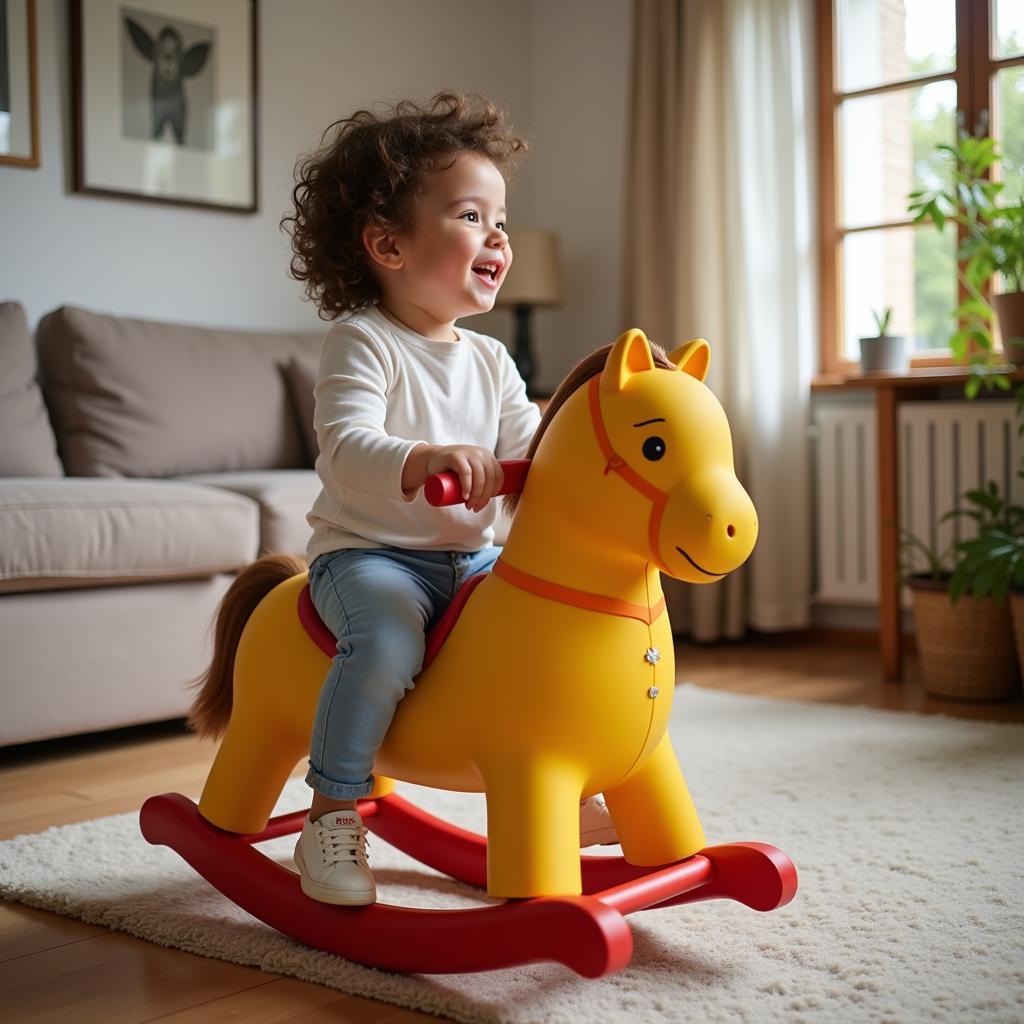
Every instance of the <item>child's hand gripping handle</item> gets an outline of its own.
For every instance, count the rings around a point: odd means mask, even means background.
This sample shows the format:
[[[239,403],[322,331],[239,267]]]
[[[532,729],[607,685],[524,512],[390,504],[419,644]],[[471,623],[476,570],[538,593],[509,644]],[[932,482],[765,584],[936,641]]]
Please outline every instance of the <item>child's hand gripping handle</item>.
[[[426,499],[431,505],[439,507],[459,504],[464,501],[458,475],[452,470],[428,476],[423,487]],[[504,483],[498,494],[518,493],[522,490],[530,464],[530,460],[500,460],[504,476]]]

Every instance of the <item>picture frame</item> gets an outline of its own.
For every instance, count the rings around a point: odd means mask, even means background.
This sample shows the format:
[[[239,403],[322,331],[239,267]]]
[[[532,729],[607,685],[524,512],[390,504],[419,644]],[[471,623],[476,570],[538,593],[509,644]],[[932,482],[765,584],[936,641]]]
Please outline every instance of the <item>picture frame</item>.
[[[257,0],[72,0],[71,17],[74,106],[75,192],[244,213],[258,211],[258,95]]]
[[[40,165],[40,147],[39,142],[36,22],[35,0],[0,0],[0,164],[36,168]]]

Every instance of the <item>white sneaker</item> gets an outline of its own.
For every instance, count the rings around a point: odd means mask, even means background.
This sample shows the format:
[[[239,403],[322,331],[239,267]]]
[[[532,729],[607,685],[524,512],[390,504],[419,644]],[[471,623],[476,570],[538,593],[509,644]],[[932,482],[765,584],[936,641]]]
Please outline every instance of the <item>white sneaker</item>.
[[[618,843],[617,834],[609,812],[602,796],[598,794],[580,802],[580,848],[598,845],[612,845]]]
[[[302,891],[315,900],[331,904],[356,906],[373,904],[376,900],[375,882],[368,865],[366,849],[366,829],[358,812],[354,810],[329,811],[313,823],[307,816],[295,848],[294,861],[299,870]]]

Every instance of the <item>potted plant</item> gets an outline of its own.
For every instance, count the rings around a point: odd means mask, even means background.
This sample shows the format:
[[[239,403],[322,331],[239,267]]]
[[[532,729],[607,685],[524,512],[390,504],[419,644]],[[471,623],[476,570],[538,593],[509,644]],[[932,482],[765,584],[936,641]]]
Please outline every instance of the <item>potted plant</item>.
[[[894,310],[887,306],[881,315],[876,311],[872,312],[878,331],[877,336],[860,338],[860,363],[862,372],[900,371],[906,369],[906,362],[904,350],[904,337],[897,335],[890,335],[888,331]]]
[[[942,521],[963,517],[977,523],[978,534],[939,551],[905,529],[901,531],[901,579],[911,589],[919,658],[926,691],[944,699],[975,701],[1011,699],[1019,690],[1020,680],[1011,613],[1006,598],[1016,571],[1024,583],[1024,509],[1007,503],[993,482],[985,488],[964,494],[966,506],[947,513]],[[915,573],[913,553],[923,554],[928,571]],[[1013,563],[1020,567],[1009,571],[1006,547],[1019,553]],[[974,600],[960,600],[970,593]]]
[[[977,534],[952,546],[940,555],[928,552],[933,571],[930,585],[919,579],[908,581],[914,600],[922,667],[931,693],[956,688],[957,692],[945,695],[970,699],[994,699],[1012,695],[1018,687],[1007,666],[1006,638],[1012,606],[1020,625],[1016,631],[1020,665],[1024,665],[1024,597],[1012,596],[1024,583],[1024,511],[1003,496],[994,482],[984,488],[965,493],[966,507],[949,514],[970,519],[977,525]],[[1007,202],[1003,183],[989,179],[990,168],[1001,157],[991,137],[975,138],[960,128],[955,145],[938,145],[937,150],[951,169],[949,184],[910,193],[908,208],[916,223],[929,219],[941,233],[948,222],[959,226],[958,274],[968,296],[953,313],[959,324],[949,341],[956,360],[969,366],[971,376],[965,386],[966,397],[975,399],[981,388],[1011,390],[1011,380],[999,370],[1000,355],[1024,365],[1024,197]],[[977,657],[973,683],[968,666],[954,667],[965,651]],[[922,548],[919,539],[905,535],[900,549],[905,555]],[[997,318],[1003,338],[1003,353],[996,354],[992,332]],[[991,304],[984,293],[994,279],[1001,279],[1003,293],[994,295]],[[1017,388],[1018,434],[1021,430],[1024,389]],[[949,630],[945,637],[921,637],[935,628]],[[959,602],[969,592],[975,600]],[[920,596],[930,588],[931,597]]]
[[[990,483],[985,492],[974,492],[975,504],[984,504],[989,512],[986,517],[974,517],[979,526],[977,535],[959,544],[960,561],[951,581],[951,597],[954,601],[969,587],[977,597],[992,596],[998,604],[1008,596],[1020,667],[1024,670],[1024,508],[1003,499],[995,483]],[[1024,437],[1024,385],[1015,391],[1018,437]],[[1024,468],[1018,468],[1017,477],[1024,478]]]
[[[1024,363],[1024,196],[1006,202],[1003,183],[989,179],[988,171],[1001,156],[992,137],[975,138],[961,129],[955,145],[938,145],[937,150],[950,165],[952,184],[911,192],[908,209],[917,223],[928,218],[940,232],[949,221],[963,228],[958,251],[959,274],[969,296],[953,313],[961,327],[951,336],[950,345],[959,362],[991,364],[995,352],[992,334],[994,319],[998,316],[1005,356],[1015,363]],[[982,291],[996,277],[1001,277],[1003,292],[995,295],[991,306]]]
[[[961,542],[960,547],[961,560],[957,567],[961,575],[954,574],[950,582],[950,598],[955,601],[954,594],[961,593],[967,579],[974,579],[971,588],[973,595],[982,598],[989,596],[998,604],[1009,598],[1010,617],[1017,651],[1018,667],[1024,666],[1024,535],[1021,531],[1021,524],[1024,519],[1024,509],[1017,506],[1014,510],[1017,520],[1016,528],[1000,525],[987,528],[971,539]]]

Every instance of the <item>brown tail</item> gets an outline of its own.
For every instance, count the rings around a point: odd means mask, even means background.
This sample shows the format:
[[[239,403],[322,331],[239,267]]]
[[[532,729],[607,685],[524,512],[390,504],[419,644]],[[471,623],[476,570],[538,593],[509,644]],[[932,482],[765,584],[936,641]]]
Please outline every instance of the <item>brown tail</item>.
[[[273,553],[260,558],[240,572],[225,594],[218,608],[215,624],[214,653],[208,669],[191,684],[200,689],[188,717],[188,726],[204,738],[217,738],[225,731],[231,714],[233,693],[232,684],[236,650],[245,624],[260,601],[277,585],[306,570],[306,562],[294,556]]]

